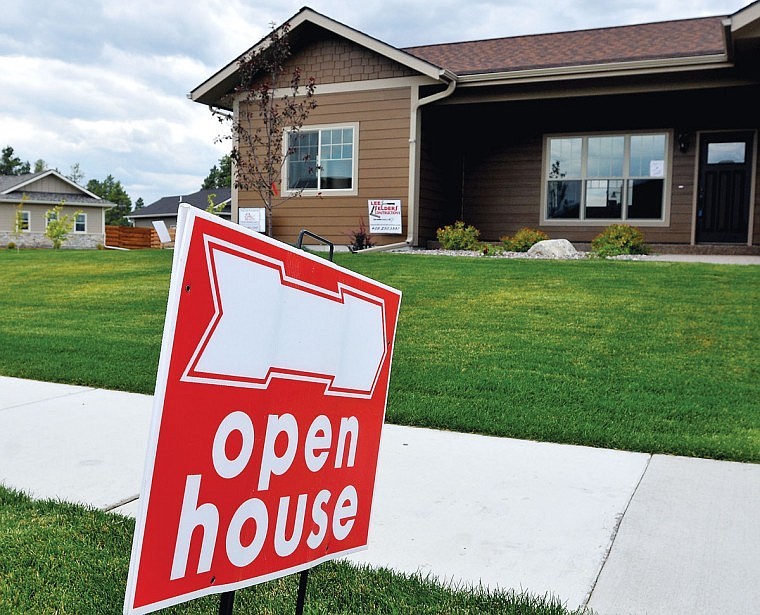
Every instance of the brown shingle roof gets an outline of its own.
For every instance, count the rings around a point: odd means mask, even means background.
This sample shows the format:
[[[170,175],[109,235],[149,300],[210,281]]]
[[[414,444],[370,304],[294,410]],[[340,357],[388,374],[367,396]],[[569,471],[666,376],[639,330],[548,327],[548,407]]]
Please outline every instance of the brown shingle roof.
[[[492,73],[571,66],[597,65],[624,62],[706,56],[726,53],[721,16],[587,30],[415,47],[404,49],[408,53],[459,75]]]

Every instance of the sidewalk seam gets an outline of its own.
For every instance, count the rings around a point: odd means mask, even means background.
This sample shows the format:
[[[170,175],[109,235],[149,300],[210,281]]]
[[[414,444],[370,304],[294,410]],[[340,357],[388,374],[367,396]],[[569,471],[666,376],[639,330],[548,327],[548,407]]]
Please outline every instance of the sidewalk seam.
[[[102,509],[105,512],[111,512],[125,505],[139,500],[140,494],[138,494],[131,496],[129,496],[112,504],[107,506]]]
[[[646,464],[639,478],[623,511],[613,529],[610,538],[608,546],[603,555],[601,564],[597,574],[584,600],[581,605],[582,609],[587,609],[600,578],[608,560],[615,543],[619,530],[641,484],[647,472],[653,458],[655,454],[649,454]]]
[[[58,395],[33,400],[10,406],[0,407],[0,412],[21,408],[26,406],[38,404],[60,399],[79,395],[99,390],[97,387],[92,387],[88,388],[82,388],[81,390],[73,391]],[[74,387],[78,385],[70,385]]]

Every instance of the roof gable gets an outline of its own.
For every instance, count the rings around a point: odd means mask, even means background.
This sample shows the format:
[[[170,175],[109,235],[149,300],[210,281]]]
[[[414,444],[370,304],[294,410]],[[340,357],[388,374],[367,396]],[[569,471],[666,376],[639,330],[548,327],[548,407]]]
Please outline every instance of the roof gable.
[[[69,179],[54,170],[47,170],[41,172],[10,176],[0,176],[0,201],[16,201],[26,196],[30,202],[49,204],[56,204],[62,201],[71,204],[94,206],[111,207],[115,204],[105,200]]]
[[[351,41],[419,74],[438,80],[453,78],[446,70],[412,54],[392,46],[325,16],[305,6],[296,15],[286,22],[289,26],[291,42],[297,43],[300,34],[305,33],[307,39],[313,40],[314,28],[333,34]],[[187,96],[192,100],[204,104],[226,108],[231,106],[225,100],[237,84],[237,72],[240,61],[248,54],[268,44],[269,36],[267,36],[204,82],[191,91]]]

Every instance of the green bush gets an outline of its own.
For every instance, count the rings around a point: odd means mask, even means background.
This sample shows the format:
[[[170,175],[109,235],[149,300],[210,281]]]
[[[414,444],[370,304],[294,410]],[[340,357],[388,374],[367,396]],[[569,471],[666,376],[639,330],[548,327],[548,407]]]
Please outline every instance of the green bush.
[[[437,229],[437,238],[443,248],[450,250],[480,250],[480,245],[479,240],[480,232],[473,226],[467,225],[462,221],[457,221],[452,225],[448,225],[442,228]]]
[[[632,254],[647,254],[649,250],[644,241],[644,235],[639,229],[625,224],[613,224],[608,227],[601,233],[592,240],[592,252],[598,256],[603,257]]]
[[[7,245],[7,249],[9,250],[13,250],[17,248],[17,247],[16,243],[11,241]]]
[[[520,228],[513,237],[505,236],[500,238],[505,250],[517,252],[527,252],[532,246],[540,241],[548,240],[549,236],[542,231],[529,228]]]

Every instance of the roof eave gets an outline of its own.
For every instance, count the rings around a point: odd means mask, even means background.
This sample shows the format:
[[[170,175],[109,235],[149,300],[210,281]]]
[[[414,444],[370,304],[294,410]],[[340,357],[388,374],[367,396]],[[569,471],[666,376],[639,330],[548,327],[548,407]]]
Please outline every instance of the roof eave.
[[[30,198],[24,201],[24,204],[53,206],[60,205],[62,200],[64,205],[67,207],[76,208],[96,208],[109,209],[117,206],[116,204],[100,199],[100,202],[96,203],[74,202],[66,202],[65,195],[61,194],[62,198],[57,200],[47,199],[41,200]],[[19,200],[18,198],[6,198],[9,196],[4,194],[5,195],[0,196],[0,202],[5,203],[13,203],[18,204]]]
[[[737,39],[746,38],[756,38],[760,37],[760,2],[754,2],[738,11],[726,19],[726,25],[729,25],[732,36]]]
[[[564,80],[571,79],[652,74],[690,70],[725,68],[732,66],[725,53],[706,56],[674,58],[588,65],[556,67],[460,75],[456,78],[461,85],[499,85],[507,83]]]

